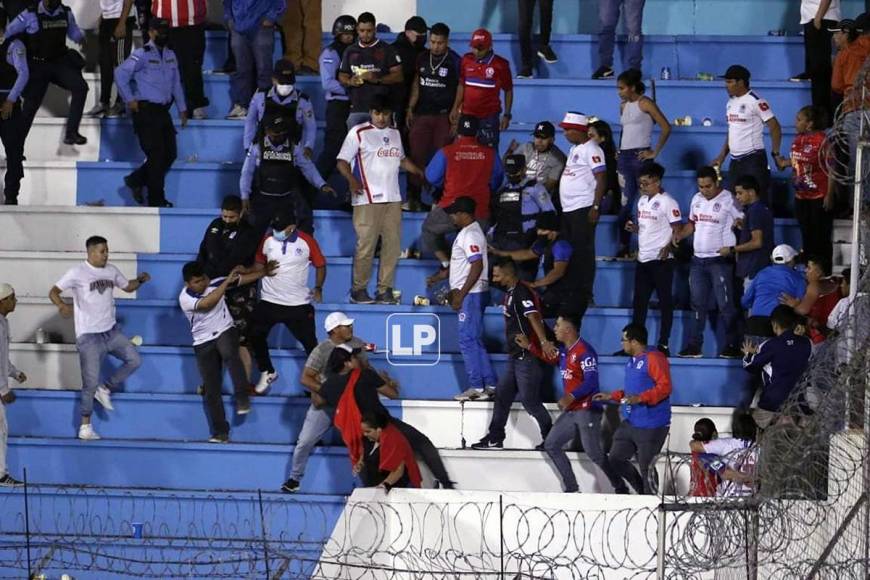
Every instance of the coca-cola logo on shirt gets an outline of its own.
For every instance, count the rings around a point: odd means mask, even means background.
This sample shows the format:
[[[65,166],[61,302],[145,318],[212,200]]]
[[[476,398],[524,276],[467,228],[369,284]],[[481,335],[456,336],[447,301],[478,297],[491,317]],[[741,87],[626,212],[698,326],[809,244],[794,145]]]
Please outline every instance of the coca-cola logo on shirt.
[[[398,147],[394,147],[386,148],[383,147],[378,149],[377,154],[377,158],[401,158],[401,152]]]

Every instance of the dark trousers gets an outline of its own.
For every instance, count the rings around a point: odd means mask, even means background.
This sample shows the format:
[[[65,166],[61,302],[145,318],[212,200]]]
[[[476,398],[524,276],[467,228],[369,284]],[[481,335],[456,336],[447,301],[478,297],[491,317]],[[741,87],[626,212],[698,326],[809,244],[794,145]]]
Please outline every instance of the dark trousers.
[[[658,298],[661,316],[661,322],[658,345],[668,346],[673,320],[673,300],[672,291],[675,260],[668,260],[654,260],[642,263],[638,262],[636,266],[634,279],[635,285],[633,303],[633,322],[645,326],[646,322],[650,299],[654,290]]]
[[[297,219],[297,228],[309,234],[313,233],[313,215],[309,203],[300,192],[292,192],[285,195],[266,195],[254,192],[251,199],[251,214],[249,218],[251,224],[260,235],[264,234],[272,219],[278,212],[286,210],[293,211]]]
[[[78,134],[87,95],[89,88],[82,75],[81,69],[74,65],[69,58],[63,57],[54,61],[39,61],[32,59],[28,61],[30,75],[29,80],[23,92],[24,102],[23,109],[25,124],[25,135],[28,133],[38,110],[41,105],[47,91],[49,84],[54,84],[71,92],[71,98],[66,130],[66,136],[74,136]]]
[[[632,234],[625,229],[625,224],[629,221],[636,210],[639,191],[639,175],[644,163],[637,155],[645,149],[619,150],[617,161],[617,169],[624,182],[622,192],[622,196],[625,202],[621,204],[617,222],[620,250],[629,250]]]
[[[347,133],[347,121],[350,111],[350,101],[329,100],[326,105],[326,124],[324,137],[323,148],[316,162],[317,169],[322,177],[327,180],[335,170],[337,157]]]
[[[419,456],[422,461],[429,469],[435,478],[446,488],[452,488],[452,484],[443,462],[437,449],[428,437],[414,427],[400,420],[393,418],[392,422],[406,438],[415,454]]]
[[[133,114],[133,127],[146,158],[142,164],[128,176],[126,183],[132,187],[148,187],[148,202],[150,206],[162,206],[165,202],[165,178],[177,156],[176,133],[168,106],[139,101],[139,111]]]
[[[768,165],[766,150],[760,150],[744,156],[738,159],[732,158],[729,165],[728,172],[728,188],[734,192],[734,184],[739,177],[746,175],[754,176],[758,181],[760,188],[758,192],[758,197],[769,207],[771,207],[771,199],[769,186],[770,180],[770,171]]]
[[[822,199],[811,200],[795,199],[795,214],[798,221],[801,233],[803,250],[806,257],[814,256],[823,261],[827,268],[831,267],[833,256],[833,242],[832,244],[834,214],[824,209]]]
[[[832,70],[832,34],[828,29],[836,25],[836,21],[823,20],[821,29],[817,30],[811,21],[803,25],[804,29],[805,64],[805,72],[810,75],[812,104],[825,110],[830,124],[832,117],[832,92],[831,88]]]
[[[261,372],[275,373],[270,356],[267,341],[269,333],[275,324],[284,324],[293,335],[302,345],[307,355],[317,346],[314,315],[314,307],[309,304],[294,306],[284,306],[261,300],[254,309],[251,317],[249,342],[258,367]]]
[[[552,425],[552,420],[549,413],[544,406],[541,397],[542,365],[535,357],[527,353],[523,359],[517,359],[511,356],[508,360],[506,372],[502,374],[497,385],[493,413],[489,427],[488,440],[493,441],[503,441],[505,437],[505,426],[508,421],[512,404],[518,393],[523,407],[529,415],[537,421],[541,433],[542,439],[546,439]]]
[[[114,37],[114,30],[121,19],[102,19],[99,24],[98,39],[99,46],[100,92],[100,101],[104,106],[109,106],[111,101],[112,88],[114,84],[114,69],[120,65],[130,54],[132,47],[132,38],[133,30],[136,24],[135,18],[127,18],[125,36],[119,40]],[[115,101],[121,101],[120,94]]]
[[[629,483],[638,494],[649,494],[653,493],[649,480],[649,469],[656,455],[660,452],[669,433],[669,426],[654,428],[638,428],[623,420],[614,434],[609,457],[610,465],[619,476]],[[636,455],[640,472],[631,464],[630,459]]]
[[[415,117],[409,132],[409,146],[411,160],[419,167],[425,169],[437,151],[451,142],[450,125],[448,114],[434,115],[420,115]],[[420,201],[422,185],[421,180],[415,176],[408,175],[407,199]]]
[[[199,345],[194,346],[197,364],[203,382],[205,406],[213,435],[222,435],[228,434],[230,429],[225,414],[222,397],[223,371],[224,365],[228,369],[233,385],[237,404],[247,403],[249,397],[248,392],[249,385],[243,365],[239,355],[239,338],[238,331],[234,328],[230,328],[215,339]]]
[[[518,29],[520,40],[522,63],[522,67],[531,67],[534,62],[534,53],[532,45],[532,28],[534,8],[537,1],[539,5],[540,27],[539,45],[549,45],[552,26],[553,6],[553,0],[519,0],[518,5]]]
[[[6,204],[17,204],[21,180],[23,176],[23,163],[25,138],[23,113],[20,104],[16,102],[10,117],[5,120],[0,120],[0,139],[4,148],[6,160],[6,170],[4,182],[4,196]]]
[[[571,276],[577,279],[569,281],[578,288],[576,307],[577,312],[582,318],[593,296],[593,288],[596,269],[595,236],[595,225],[589,221],[589,215],[590,207],[586,207],[564,213],[562,217],[562,233],[572,246],[573,253],[570,259],[566,276]]]
[[[202,72],[205,48],[205,24],[169,28],[169,42],[177,57],[179,70],[185,96],[187,110],[191,112],[195,109],[209,106],[209,100],[205,97]]]

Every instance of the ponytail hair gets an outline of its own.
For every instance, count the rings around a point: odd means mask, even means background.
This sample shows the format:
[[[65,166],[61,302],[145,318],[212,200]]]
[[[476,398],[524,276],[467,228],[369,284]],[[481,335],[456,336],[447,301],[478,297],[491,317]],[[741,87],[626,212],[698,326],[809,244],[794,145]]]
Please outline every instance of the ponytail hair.
[[[641,72],[636,69],[628,69],[620,74],[617,78],[617,81],[622,83],[632,88],[637,95],[642,95],[645,93],[646,87],[642,80]]]
[[[812,124],[812,128],[816,131],[823,130],[827,125],[827,114],[824,108],[813,105],[809,105],[802,107],[799,111],[799,113],[808,119]]]

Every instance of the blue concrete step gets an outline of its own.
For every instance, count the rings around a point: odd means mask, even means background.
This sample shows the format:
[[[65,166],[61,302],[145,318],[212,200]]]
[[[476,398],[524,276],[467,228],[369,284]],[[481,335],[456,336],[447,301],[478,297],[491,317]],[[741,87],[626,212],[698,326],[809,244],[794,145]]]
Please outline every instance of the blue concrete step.
[[[70,438],[27,438],[15,437],[9,439],[8,458],[10,472],[18,473],[27,467],[30,480],[36,483],[58,485],[73,482],[81,485],[119,487],[140,487],[179,490],[227,490],[254,491],[258,489],[277,490],[286,478],[293,447],[289,445],[187,443],[183,442],[135,441],[106,440],[85,442]],[[311,490],[321,494],[349,494],[354,487],[346,448],[322,447],[315,450],[308,463],[306,474],[313,483]]]

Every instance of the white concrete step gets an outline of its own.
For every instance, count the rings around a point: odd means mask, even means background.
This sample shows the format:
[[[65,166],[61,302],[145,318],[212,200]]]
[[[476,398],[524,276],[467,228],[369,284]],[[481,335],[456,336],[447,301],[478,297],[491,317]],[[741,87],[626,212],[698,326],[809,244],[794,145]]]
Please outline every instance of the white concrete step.
[[[57,205],[76,206],[77,176],[76,161],[59,159],[53,160],[32,161],[28,159],[24,164],[24,176],[21,183],[21,190],[19,196],[19,202],[22,206]],[[5,158],[0,166],[5,173],[6,164]]]
[[[160,249],[160,223],[159,210],[155,208],[111,207],[98,207],[28,206],[5,206],[0,213],[0,231],[2,235],[2,249],[8,251],[40,251],[79,252],[83,260],[85,255],[85,240],[92,235],[100,235],[108,239],[110,252],[158,253]]]
[[[24,297],[19,300],[15,311],[13,315],[14,319],[10,325],[10,342],[34,342],[37,329],[41,329],[48,334],[52,342],[61,342],[70,345],[74,345],[76,341],[73,318],[66,319],[61,317],[57,309],[48,298]],[[65,378],[69,376],[65,374],[57,376]],[[38,345],[40,350],[45,345]],[[51,384],[46,381],[41,384]]]
[[[91,118],[84,118],[80,126],[80,133],[88,139],[88,143],[81,146],[67,145],[63,143],[66,122],[66,118],[37,117],[34,122],[25,144],[25,156],[28,162],[71,160],[80,161],[97,161],[99,157],[101,124],[99,119]]]
[[[46,297],[51,288],[67,270],[81,263],[85,258],[84,252],[46,252],[0,251],[0,269],[3,273],[2,280],[15,288],[17,297]],[[137,274],[137,255],[130,253],[113,253],[111,257],[114,265],[118,267],[127,278],[134,278]],[[136,293],[128,293],[116,288],[114,294],[117,299],[135,299]]]

